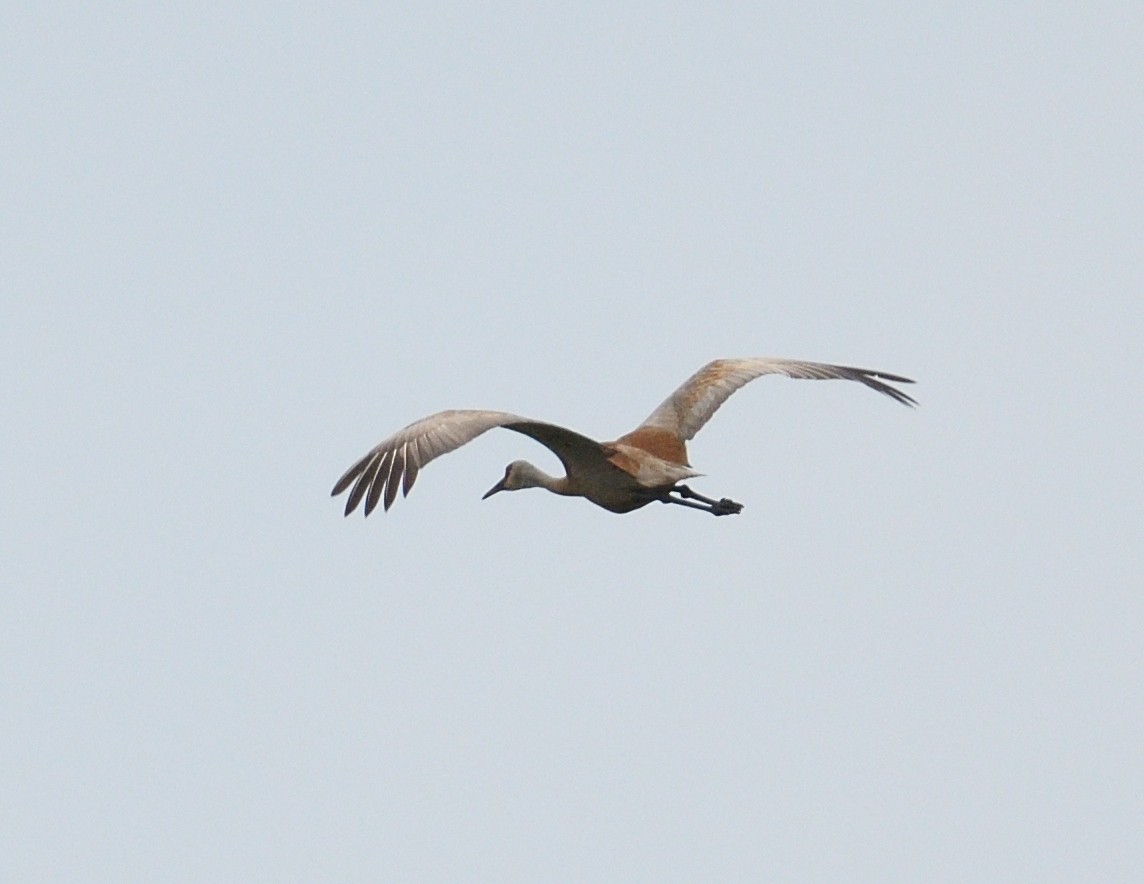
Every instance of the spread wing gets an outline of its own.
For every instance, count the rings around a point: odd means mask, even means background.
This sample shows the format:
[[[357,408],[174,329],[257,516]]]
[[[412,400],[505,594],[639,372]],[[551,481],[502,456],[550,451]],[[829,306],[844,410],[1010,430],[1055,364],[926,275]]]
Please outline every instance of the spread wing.
[[[779,374],[798,379],[843,379],[857,381],[904,404],[912,406],[917,404],[913,398],[885,382],[905,384],[914,382],[910,379],[879,371],[811,362],[776,358],[748,358],[744,359],[721,359],[710,362],[689,378],[649,415],[640,428],[664,429],[673,432],[682,440],[691,440],[732,393],[752,380],[767,374]]]
[[[460,447],[493,428],[502,427],[530,436],[545,445],[559,457],[569,474],[594,459],[605,460],[600,445],[592,440],[564,428],[528,419],[510,413],[481,410],[448,410],[426,417],[409,425],[381,442],[345,472],[330,493],[336,497],[352,485],[345,509],[347,517],[365,499],[364,512],[367,516],[383,498],[386,511],[395,501],[399,487],[404,495],[408,495],[421,468],[434,459]]]

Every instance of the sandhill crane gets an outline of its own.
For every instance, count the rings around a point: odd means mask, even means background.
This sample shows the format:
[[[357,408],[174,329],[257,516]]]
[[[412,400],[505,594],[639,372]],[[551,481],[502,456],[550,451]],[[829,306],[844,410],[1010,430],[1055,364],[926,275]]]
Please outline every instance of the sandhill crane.
[[[774,358],[718,359],[702,367],[667,398],[636,429],[612,442],[600,443],[568,429],[505,412],[482,410],[447,410],[418,420],[379,443],[336,482],[331,495],[338,496],[353,484],[344,510],[347,517],[364,498],[366,517],[383,498],[385,511],[393,504],[399,487],[407,496],[421,468],[434,459],[469,442],[490,429],[502,427],[531,437],[553,451],[562,463],[567,475],[554,478],[522,459],[508,464],[502,479],[483,495],[485,499],[501,491],[540,487],[561,495],[582,497],[613,513],[626,513],[656,501],[700,509],[718,516],[740,513],[742,505],[726,498],[715,500],[700,495],[679,482],[700,475],[688,465],[685,443],[691,440],[730,395],[751,380],[767,374],[779,374],[798,379],[845,379],[859,382],[908,406],[917,405],[913,398],[884,382],[913,383],[910,379],[883,372],[804,361]]]

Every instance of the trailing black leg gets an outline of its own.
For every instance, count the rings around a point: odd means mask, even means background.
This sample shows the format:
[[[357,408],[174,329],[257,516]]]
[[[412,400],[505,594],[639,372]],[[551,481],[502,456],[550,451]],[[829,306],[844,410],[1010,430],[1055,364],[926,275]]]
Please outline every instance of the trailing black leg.
[[[717,503],[717,501],[699,494],[685,485],[677,485],[670,490],[677,492],[683,498],[697,500],[710,505]]]
[[[680,505],[705,511],[717,516],[736,514],[742,511],[743,505],[726,498],[715,500],[696,493],[686,486],[676,486],[669,490],[664,496],[660,498],[662,502]],[[676,492],[680,497],[671,496],[672,492]],[[698,500],[698,504],[691,500]]]

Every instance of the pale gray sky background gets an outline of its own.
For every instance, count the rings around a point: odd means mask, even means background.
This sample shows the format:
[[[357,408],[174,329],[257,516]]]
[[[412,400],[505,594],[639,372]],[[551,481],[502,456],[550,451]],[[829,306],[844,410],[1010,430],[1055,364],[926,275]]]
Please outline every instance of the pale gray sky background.
[[[1144,881],[1144,8],[1139,4],[431,4],[7,4],[0,16],[0,397],[4,469],[0,481],[0,879],[7,881]],[[868,366],[917,378],[914,412],[853,384],[762,379],[735,395],[691,447],[700,490],[747,505],[731,519],[657,505],[624,517],[538,491],[479,500],[513,458],[557,465],[535,442],[499,431],[432,465],[389,514],[343,520],[331,483],[374,442],[417,417],[451,406],[509,409],[609,439],[630,428],[708,358],[772,354]]]

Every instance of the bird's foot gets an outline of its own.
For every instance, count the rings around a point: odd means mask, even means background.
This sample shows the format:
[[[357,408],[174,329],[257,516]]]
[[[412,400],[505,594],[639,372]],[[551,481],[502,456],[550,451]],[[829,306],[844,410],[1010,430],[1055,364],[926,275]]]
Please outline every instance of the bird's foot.
[[[737,514],[742,511],[743,505],[726,498],[715,500],[697,493],[685,485],[679,485],[670,490],[678,494],[678,498],[667,495],[663,498],[664,502],[674,503],[702,510],[718,516]],[[697,503],[691,501],[700,501]]]
[[[723,498],[711,504],[709,511],[714,515],[719,516],[737,514],[742,511],[743,505],[727,498]]]

